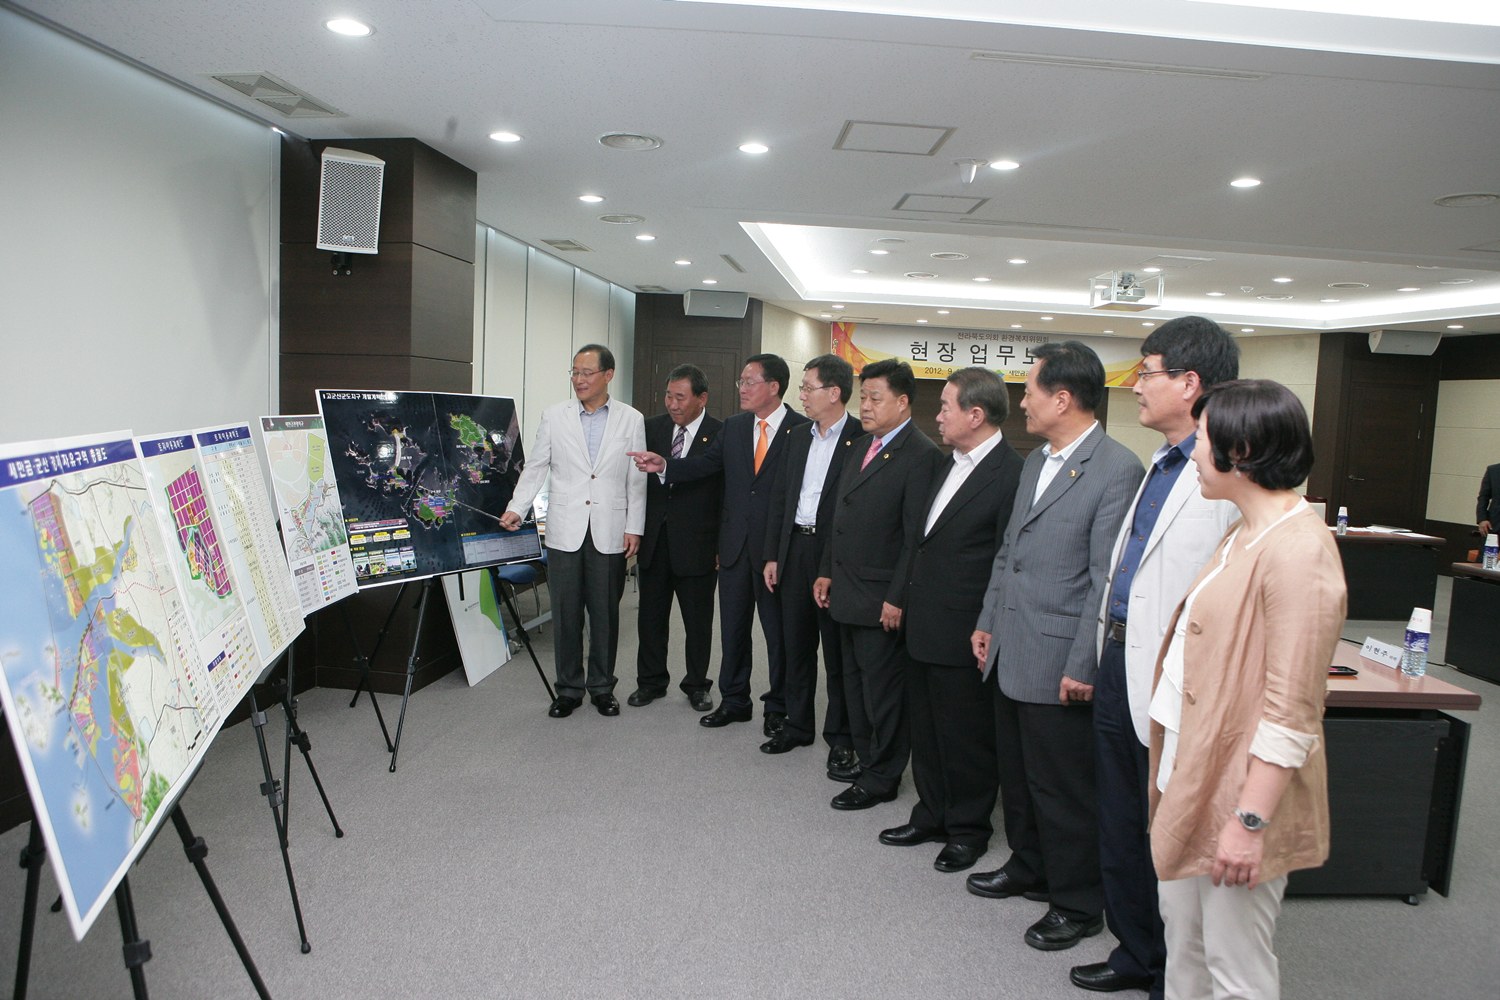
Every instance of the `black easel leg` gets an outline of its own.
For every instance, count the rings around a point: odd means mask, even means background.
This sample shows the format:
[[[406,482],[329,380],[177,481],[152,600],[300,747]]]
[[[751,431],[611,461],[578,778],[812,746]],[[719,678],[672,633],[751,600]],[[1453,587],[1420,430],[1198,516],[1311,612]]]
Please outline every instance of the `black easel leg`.
[[[29,963],[34,936],[41,867],[45,860],[45,849],[38,819],[32,819],[28,845],[21,850],[20,865],[26,872],[22,922],[13,995],[14,1000],[25,1000],[29,983]]]
[[[409,656],[404,689],[395,740],[391,750],[390,772],[394,773],[397,768],[397,761],[405,716],[417,668],[420,658],[419,649],[423,624],[435,578],[430,577],[423,581],[414,631],[411,652]]]
[[[283,802],[278,784],[273,773],[264,734],[266,719],[265,713],[259,709],[252,689],[249,696],[251,704],[251,721],[254,728],[265,780],[261,786],[261,793],[265,795],[270,805],[301,944],[303,954],[310,952],[311,946],[307,938],[299,898],[289,854]],[[184,840],[191,860],[194,852]],[[181,811],[175,809],[173,815],[175,821]],[[200,869],[200,875],[206,875],[206,869]]]
[[[360,652],[359,640],[346,607],[340,606],[352,648],[356,651],[355,661],[359,674],[359,680],[349,706],[352,709],[357,703],[361,691],[368,689],[371,703],[375,711],[388,752],[394,752],[394,745],[392,741],[370,683],[371,664],[381,645],[401,600],[406,586],[403,582],[375,642],[374,648],[368,658]]]
[[[300,728],[295,701],[290,695],[288,685],[283,681],[273,686],[273,691],[280,699],[286,721],[287,759],[285,763],[283,781],[284,787],[289,778],[289,758],[291,747],[295,745],[299,750],[308,769],[337,837],[342,838],[344,833],[339,824],[310,754],[311,741],[307,733]],[[289,815],[289,805],[285,808]]]
[[[140,940],[128,878],[121,880],[114,893],[121,928],[123,959],[131,977],[134,996],[137,1000],[147,1000],[148,994],[142,965],[151,958],[149,941]]]
[[[202,838],[194,836],[183,814],[179,803],[172,811],[171,818],[182,842],[187,857],[192,862],[259,997],[263,1000],[270,1000],[270,996],[250,954],[244,943],[203,859],[207,853],[207,847]],[[305,946],[303,951],[310,950],[310,946]]]
[[[521,640],[534,664],[538,674],[546,690],[549,700],[555,700],[556,695],[535,653],[527,631],[515,606],[511,591],[496,577],[492,581],[503,600],[506,607],[509,611]]]

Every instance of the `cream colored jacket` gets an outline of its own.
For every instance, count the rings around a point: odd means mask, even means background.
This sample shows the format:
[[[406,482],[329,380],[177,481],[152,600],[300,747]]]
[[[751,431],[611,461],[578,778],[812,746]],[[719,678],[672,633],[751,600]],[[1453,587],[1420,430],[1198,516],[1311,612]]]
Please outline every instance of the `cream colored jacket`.
[[[1273,528],[1251,551],[1234,553],[1221,573],[1197,595],[1185,631],[1182,721],[1174,767],[1166,792],[1157,793],[1156,783],[1164,732],[1158,722],[1151,725],[1151,848],[1158,877],[1166,881],[1210,873],[1220,831],[1236,806],[1247,774],[1250,744],[1262,719],[1297,732],[1321,736],[1328,667],[1346,615],[1346,588],[1342,565],[1330,532],[1310,508]],[[1261,879],[1273,879],[1293,870],[1321,866],[1330,852],[1326,757],[1321,737],[1285,791],[1265,836]],[[1160,681],[1162,656],[1183,610],[1180,604],[1158,658],[1155,677]],[[1199,578],[1220,561],[1226,538]]]

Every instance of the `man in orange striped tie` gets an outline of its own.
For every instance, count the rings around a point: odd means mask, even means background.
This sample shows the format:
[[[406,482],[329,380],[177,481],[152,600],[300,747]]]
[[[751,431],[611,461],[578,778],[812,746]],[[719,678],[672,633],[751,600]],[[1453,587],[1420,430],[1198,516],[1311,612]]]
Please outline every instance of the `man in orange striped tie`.
[[[718,437],[702,451],[671,460],[652,452],[630,452],[640,471],[661,475],[666,484],[690,481],[723,472],[725,484],[719,539],[719,590],[722,658],[719,682],[721,698],[719,707],[698,721],[707,728],[719,728],[754,717],[751,699],[751,614],[757,611],[768,648],[769,690],[763,696],[766,737],[778,733],[785,717],[783,644],[779,598],[766,587],[763,576],[764,563],[775,556],[767,551],[767,518],[776,472],[785,459],[788,432],[808,420],[782,403],[791,376],[786,361],[775,354],[757,354],[748,359],[737,382],[741,412],[726,419]]]

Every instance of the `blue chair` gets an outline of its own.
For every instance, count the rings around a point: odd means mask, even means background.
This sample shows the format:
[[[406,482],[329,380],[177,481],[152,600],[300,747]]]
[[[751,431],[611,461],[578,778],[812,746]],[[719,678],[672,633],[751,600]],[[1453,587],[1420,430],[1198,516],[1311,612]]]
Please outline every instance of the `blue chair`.
[[[531,587],[536,605],[536,617],[541,617],[540,594],[537,588],[547,564],[547,555],[544,548],[541,557],[535,561],[501,565],[493,569],[496,579],[500,585],[508,588],[513,602],[519,587]]]

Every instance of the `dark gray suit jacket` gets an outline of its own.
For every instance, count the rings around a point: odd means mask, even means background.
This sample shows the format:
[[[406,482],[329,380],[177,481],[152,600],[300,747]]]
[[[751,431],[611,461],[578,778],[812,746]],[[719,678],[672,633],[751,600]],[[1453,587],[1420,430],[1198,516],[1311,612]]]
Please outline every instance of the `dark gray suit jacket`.
[[[1027,456],[1004,539],[994,561],[978,629],[991,634],[989,669],[998,669],[999,689],[1014,701],[1056,705],[1063,675],[1083,684],[1095,684],[1098,662],[1096,613],[1105,593],[1113,542],[1145,471],[1137,456],[1105,434],[1101,426],[1088,433],[1034,505],[1032,499],[1045,458],[1041,447]]]

